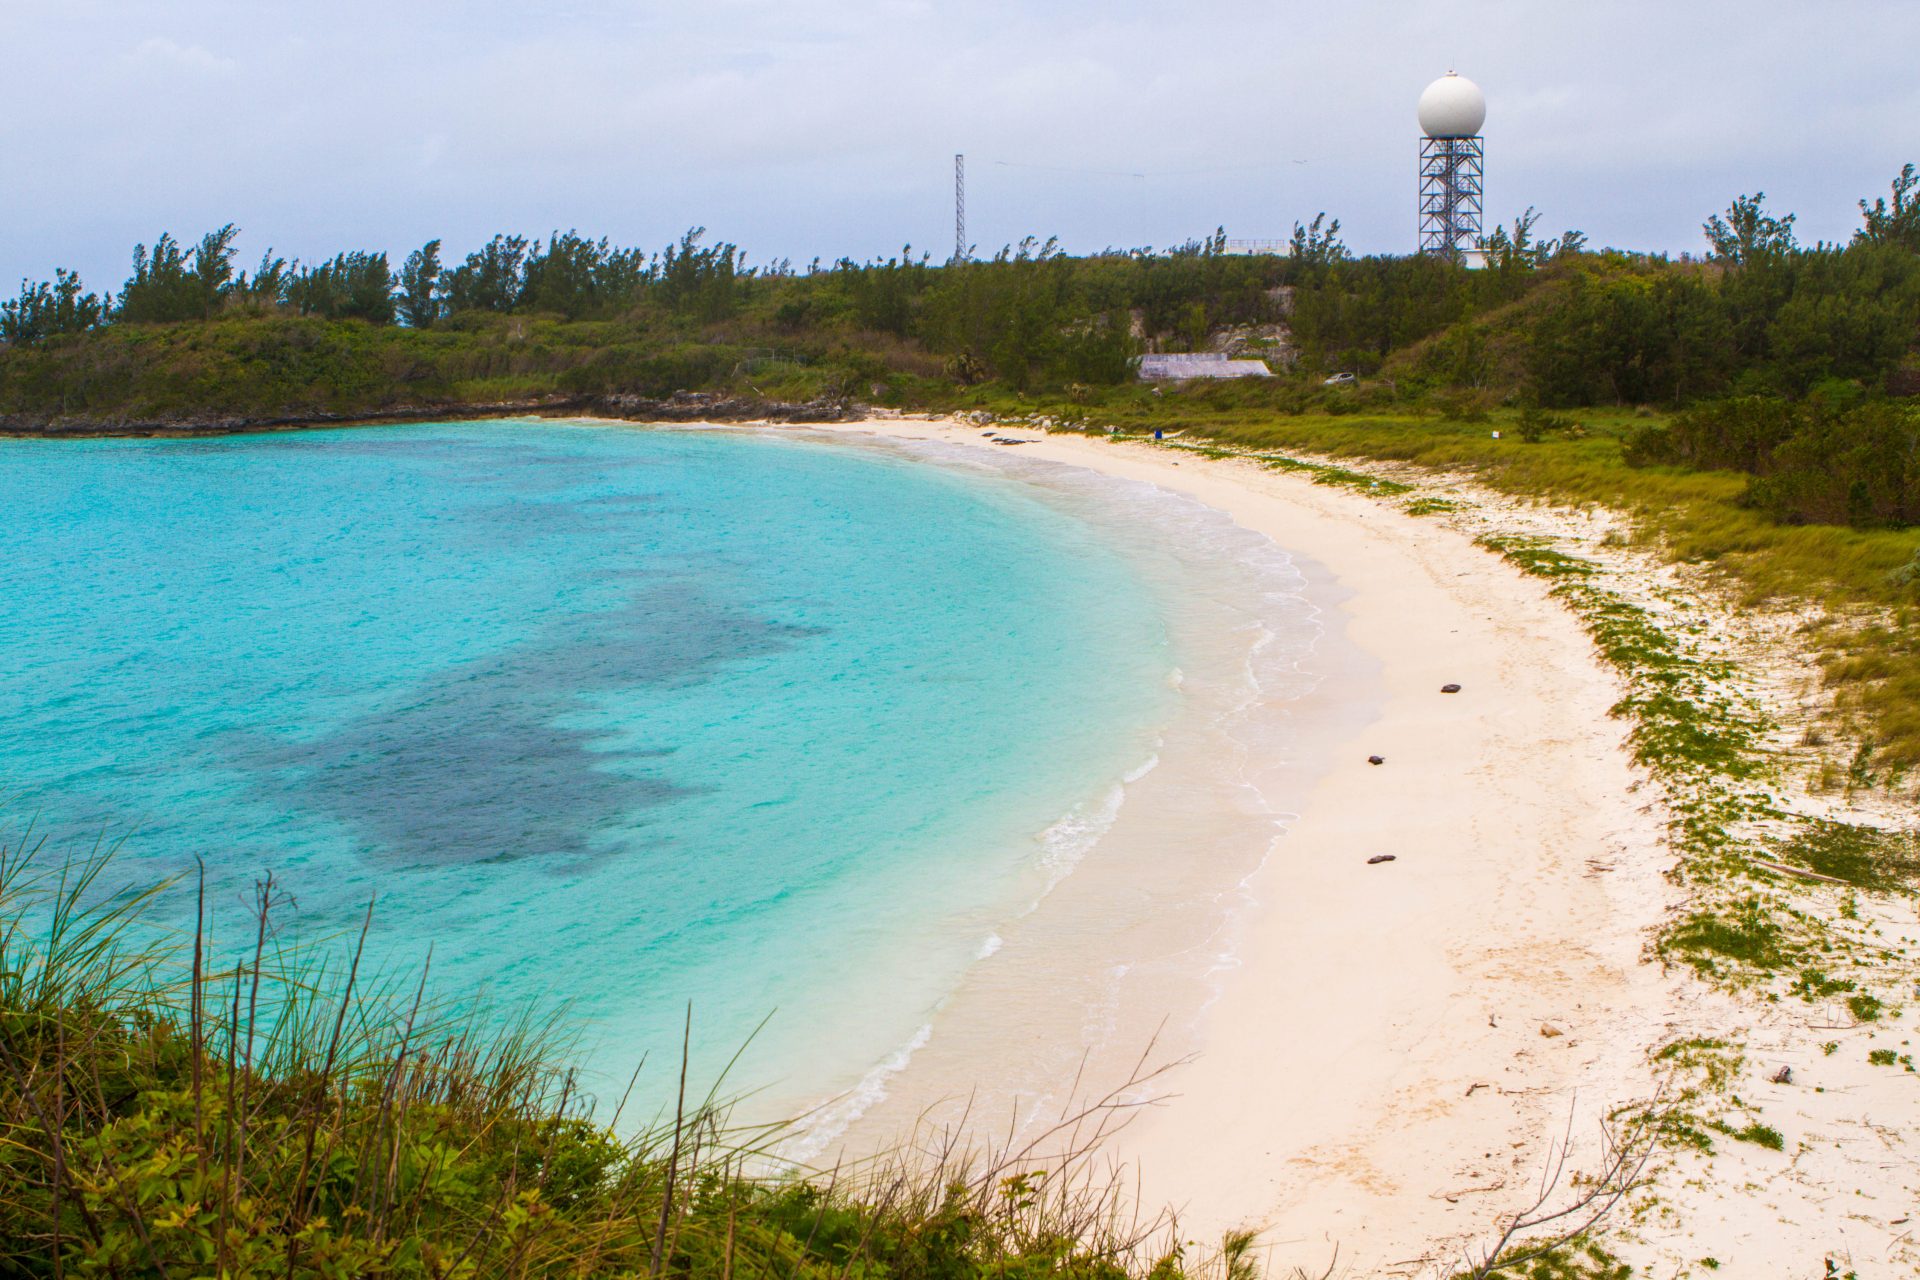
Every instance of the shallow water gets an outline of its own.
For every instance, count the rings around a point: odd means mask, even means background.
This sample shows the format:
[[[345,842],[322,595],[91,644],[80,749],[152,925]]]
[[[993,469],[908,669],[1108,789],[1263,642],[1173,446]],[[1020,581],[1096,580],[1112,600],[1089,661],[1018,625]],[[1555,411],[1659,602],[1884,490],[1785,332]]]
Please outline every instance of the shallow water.
[[[431,945],[436,988],[507,1002],[571,1000],[603,1088],[646,1052],[671,1056],[692,1003],[697,1079],[704,1080],[771,1015],[734,1077],[795,1101],[877,1080],[924,1036],[929,1016],[1035,904],[1088,857],[1162,747],[1201,720],[1219,731],[1259,698],[1287,697],[1317,628],[1282,552],[1166,495],[1019,461],[830,444],[800,433],[656,430],[501,421],[188,441],[0,442],[9,511],[0,593],[8,601],[0,678],[0,780],[15,833],[27,820],[60,851],[125,837],[118,875],[135,882],[181,872],[202,856],[227,915],[269,869],[295,898],[286,915],[306,939],[349,931],[377,893],[374,952],[386,966],[416,965]],[[1273,814],[1249,804],[1246,833],[1271,832]]]

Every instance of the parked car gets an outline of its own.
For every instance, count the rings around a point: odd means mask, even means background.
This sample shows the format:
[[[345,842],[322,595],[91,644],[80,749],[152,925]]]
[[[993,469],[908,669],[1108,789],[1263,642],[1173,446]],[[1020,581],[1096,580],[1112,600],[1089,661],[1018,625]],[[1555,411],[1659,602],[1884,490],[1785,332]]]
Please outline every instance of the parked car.
[[[1323,381],[1323,386],[1342,386],[1351,385],[1356,382],[1356,376],[1349,372],[1340,372],[1330,376]]]

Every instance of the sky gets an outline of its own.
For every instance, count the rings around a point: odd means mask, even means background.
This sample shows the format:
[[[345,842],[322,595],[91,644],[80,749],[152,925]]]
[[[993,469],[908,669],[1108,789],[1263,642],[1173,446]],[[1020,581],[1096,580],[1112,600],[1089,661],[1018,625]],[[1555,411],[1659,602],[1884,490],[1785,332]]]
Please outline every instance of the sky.
[[[1700,224],[1737,194],[1766,191],[1771,209],[1796,212],[1803,241],[1850,236],[1860,197],[1882,194],[1903,162],[1920,160],[1920,5],[1911,0],[1681,0],[1573,5],[1507,0],[1143,4],[1128,0],[682,0],[673,4],[618,0],[0,0],[0,282],[77,267],[91,288],[120,287],[133,244],[238,223],[243,266],[266,252],[311,262],[348,248],[404,253],[435,237],[456,260],[500,230],[539,236],[566,229],[656,248],[696,225],[743,247],[754,263],[952,252],[954,154],[967,154],[969,238],[983,255],[1032,233],[1074,251],[1175,244],[1223,226],[1232,238],[1277,238],[1326,209],[1356,252],[1410,252],[1416,241],[1417,96],[1430,80],[1454,68],[1486,89],[1488,222],[1538,207],[1544,232],[1580,227],[1594,244],[1676,253],[1701,250]]]

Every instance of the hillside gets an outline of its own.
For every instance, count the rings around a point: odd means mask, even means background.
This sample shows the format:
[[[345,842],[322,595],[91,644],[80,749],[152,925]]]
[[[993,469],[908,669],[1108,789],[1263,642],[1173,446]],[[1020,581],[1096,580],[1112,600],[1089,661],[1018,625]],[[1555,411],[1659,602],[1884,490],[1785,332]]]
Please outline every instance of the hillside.
[[[1920,391],[1920,219],[1909,168],[1849,245],[1802,248],[1754,196],[1707,224],[1714,252],[1706,263],[1588,249],[1579,233],[1536,241],[1531,214],[1489,239],[1490,268],[1473,272],[1440,258],[1353,257],[1338,238],[1338,221],[1298,228],[1288,255],[1232,256],[1223,234],[1177,247],[1072,257],[1031,239],[988,260],[936,264],[908,249],[887,261],[748,267],[741,249],[694,231],[654,255],[559,231],[544,241],[501,234],[457,265],[442,265],[438,241],[419,249],[395,272],[382,254],[353,251],[312,267],[264,259],[252,273],[236,270],[231,225],[186,249],[168,237],[138,249],[120,293],[95,294],[64,270],[0,306],[0,426],[14,432],[260,424],[698,390],[786,401],[849,396],[894,406],[952,408],[979,390],[1015,395],[1065,392],[1092,404],[1131,381],[1139,353],[1217,348],[1267,358],[1279,374],[1272,403],[1291,412],[1407,408],[1428,404],[1675,407],[1731,395],[1900,397]],[[1358,375],[1359,389],[1320,386],[1335,371]]]

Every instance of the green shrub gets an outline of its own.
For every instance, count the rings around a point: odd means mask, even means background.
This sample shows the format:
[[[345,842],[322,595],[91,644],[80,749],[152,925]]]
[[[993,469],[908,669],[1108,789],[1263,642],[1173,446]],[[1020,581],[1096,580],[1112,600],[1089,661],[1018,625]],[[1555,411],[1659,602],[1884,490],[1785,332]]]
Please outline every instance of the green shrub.
[[[1782,1151],[1784,1147],[1784,1137],[1778,1130],[1755,1121],[1740,1129],[1732,1131],[1731,1135],[1738,1140],[1755,1144],[1774,1151]]]
[[[1874,1022],[1880,1019],[1883,1009],[1882,1001],[1869,994],[1861,993],[1849,997],[1847,1004],[1854,1017],[1862,1022]]]

